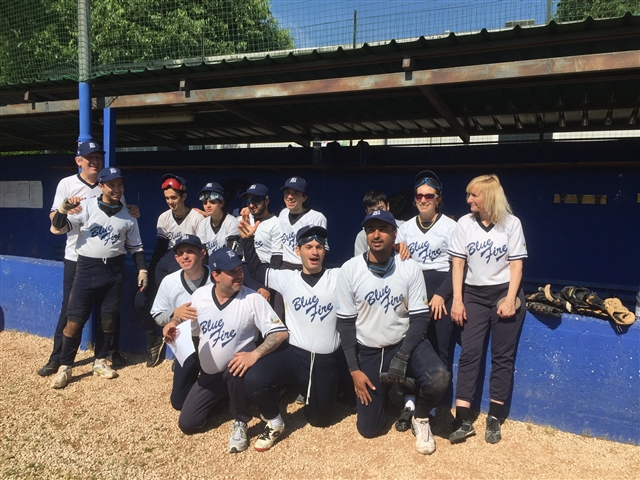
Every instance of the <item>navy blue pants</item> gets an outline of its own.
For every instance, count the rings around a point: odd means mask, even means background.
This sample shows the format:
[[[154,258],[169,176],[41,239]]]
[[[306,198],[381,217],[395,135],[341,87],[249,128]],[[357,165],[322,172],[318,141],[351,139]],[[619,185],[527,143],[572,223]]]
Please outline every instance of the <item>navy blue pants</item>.
[[[234,377],[226,367],[222,373],[208,374],[201,370],[200,375],[188,394],[181,411],[178,422],[179,427],[184,434],[192,434],[202,432],[213,412],[215,405],[228,394],[230,398],[230,413],[234,420],[249,422],[252,418],[245,393],[244,377]]]
[[[463,297],[467,318],[461,333],[461,349],[456,390],[456,398],[468,402],[473,403],[480,364],[484,359],[484,344],[487,333],[491,332],[491,358],[490,399],[505,402],[512,391],[516,349],[526,312],[524,294],[521,288],[518,294],[522,305],[514,316],[504,319],[497,316],[497,301],[508,293],[508,284],[490,286],[464,286]]]
[[[119,315],[121,301],[124,287],[125,275],[124,254],[117,257],[104,260],[79,256],[76,271],[67,308],[67,322],[71,319],[83,328],[89,318],[94,307],[101,319],[109,317],[115,320]],[[68,339],[63,336],[60,360],[63,365],[72,365],[80,343],[80,338]],[[101,347],[96,346],[96,358],[105,358],[110,351],[114,330],[105,335]]]
[[[63,261],[64,268],[63,271],[63,291],[62,304],[54,335],[54,340],[53,349],[48,362],[59,362],[62,349],[63,337],[63,331],[67,322],[67,311],[69,299],[75,275],[77,262],[65,259]]]
[[[188,395],[191,389],[196,382],[198,378],[200,370],[200,364],[198,354],[199,337],[192,337],[196,351],[187,358],[182,366],[176,360],[175,363],[172,389],[170,399],[173,408],[177,410],[181,410]]]
[[[372,400],[367,406],[357,399],[357,429],[364,438],[372,438],[381,434],[386,424],[386,411],[390,384],[380,382],[380,372],[387,372],[392,358],[401,347],[401,343],[384,349],[366,347],[358,344],[358,355],[360,370],[367,375],[376,390],[369,390]],[[445,365],[440,359],[430,343],[424,340],[414,349],[408,364],[406,376],[417,380],[419,386],[416,398],[416,416],[426,416],[431,409],[437,406],[449,383],[450,376]]]
[[[311,353],[307,351],[285,343],[274,352],[261,358],[256,364],[249,369],[245,375],[245,386],[248,397],[257,407],[264,418],[269,419],[275,418],[280,412],[279,407],[279,386],[294,384],[299,385],[303,396],[307,395],[311,363]],[[313,369],[311,376],[311,389],[307,404],[304,408],[305,417],[312,426],[328,426],[335,401],[339,376],[338,367],[337,352],[329,354],[315,354]]]

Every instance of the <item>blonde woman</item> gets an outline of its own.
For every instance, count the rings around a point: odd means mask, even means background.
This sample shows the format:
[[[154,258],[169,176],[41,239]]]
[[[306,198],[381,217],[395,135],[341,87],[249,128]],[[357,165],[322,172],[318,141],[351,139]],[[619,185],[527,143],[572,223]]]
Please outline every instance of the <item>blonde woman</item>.
[[[483,346],[487,333],[491,330],[491,347],[490,406],[484,439],[489,443],[497,443],[501,438],[501,425],[504,403],[512,389],[516,348],[525,315],[523,292],[521,286],[523,259],[527,257],[526,245],[520,220],[513,215],[497,175],[476,176],[467,186],[467,199],[471,212],[458,221],[449,252],[452,257],[453,302],[451,312],[452,321],[462,327],[461,340],[462,349],[459,364],[456,393],[456,421],[450,437],[451,443],[458,443],[475,434],[471,419],[470,407],[475,395],[476,383],[483,352]],[[465,263],[469,270],[464,278]]]

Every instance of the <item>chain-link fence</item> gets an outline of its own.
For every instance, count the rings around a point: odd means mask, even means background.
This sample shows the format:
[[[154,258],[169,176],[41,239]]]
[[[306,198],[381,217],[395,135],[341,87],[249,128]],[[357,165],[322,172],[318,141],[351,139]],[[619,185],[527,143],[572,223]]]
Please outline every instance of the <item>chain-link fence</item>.
[[[0,84],[81,77],[78,59],[79,4],[87,4],[90,15],[90,60],[86,77],[91,78],[111,72],[198,64],[228,56],[340,45],[344,48],[357,48],[363,44],[427,36],[468,33],[486,29],[512,28],[516,23],[523,27],[545,24],[552,19],[558,22],[579,21],[586,17],[605,18],[620,16],[627,12],[640,13],[640,0],[312,0],[170,0],[4,0],[0,5]]]

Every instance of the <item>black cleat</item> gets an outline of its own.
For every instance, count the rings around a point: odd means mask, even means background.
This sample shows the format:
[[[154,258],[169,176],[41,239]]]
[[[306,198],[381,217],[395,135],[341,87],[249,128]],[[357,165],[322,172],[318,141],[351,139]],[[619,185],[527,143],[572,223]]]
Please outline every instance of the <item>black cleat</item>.
[[[60,362],[58,361],[50,361],[45,365],[38,370],[37,374],[43,377],[49,376],[53,374],[57,373],[60,366]]]
[[[114,351],[109,355],[107,356],[107,360],[111,363],[111,367],[114,369],[118,369],[122,368],[126,366],[126,361],[121,355],[118,351]]]
[[[149,345],[148,350],[148,359],[146,363],[146,367],[153,367],[159,364],[162,360],[162,352],[165,344],[163,339],[157,336],[153,345]]]
[[[488,415],[486,421],[485,441],[490,444],[494,444],[498,443],[501,439],[501,424],[499,419],[491,415]]]
[[[467,420],[462,420],[456,419],[453,425],[453,432],[449,435],[449,439],[452,444],[463,442],[468,437],[475,435],[475,431],[473,425]]]
[[[395,429],[400,432],[406,431],[410,429],[412,425],[413,410],[407,407],[405,407],[402,411],[399,418],[395,423]]]

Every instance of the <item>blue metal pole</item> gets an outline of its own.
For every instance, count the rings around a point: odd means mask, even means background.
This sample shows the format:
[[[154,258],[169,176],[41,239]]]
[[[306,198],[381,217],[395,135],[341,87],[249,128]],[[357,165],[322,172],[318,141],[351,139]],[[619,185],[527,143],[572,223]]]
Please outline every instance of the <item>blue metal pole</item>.
[[[105,150],[104,167],[116,167],[116,119],[117,113],[115,109],[109,108],[105,108],[103,111],[103,133],[104,143],[103,147]]]
[[[91,112],[92,108],[91,95],[91,87],[89,83],[91,64],[90,21],[91,0],[78,0],[78,66],[78,74],[79,88],[78,92],[79,104],[79,133],[78,142],[83,142],[92,141],[91,120]]]
[[[91,88],[90,84],[86,82],[79,82],[79,89],[78,93],[79,97],[79,133],[78,142],[88,142],[93,140],[92,135],[92,120],[91,113],[92,109]]]

